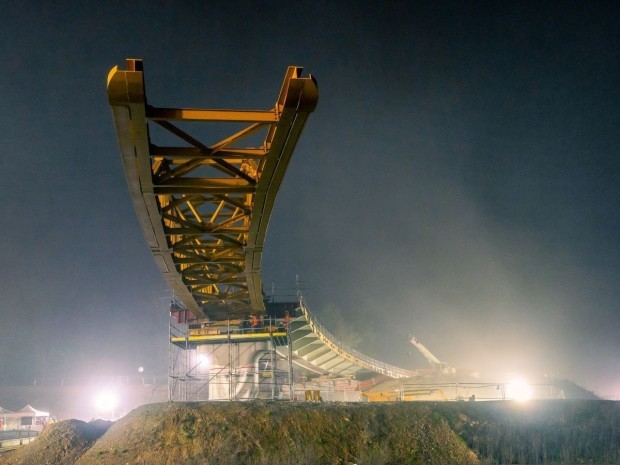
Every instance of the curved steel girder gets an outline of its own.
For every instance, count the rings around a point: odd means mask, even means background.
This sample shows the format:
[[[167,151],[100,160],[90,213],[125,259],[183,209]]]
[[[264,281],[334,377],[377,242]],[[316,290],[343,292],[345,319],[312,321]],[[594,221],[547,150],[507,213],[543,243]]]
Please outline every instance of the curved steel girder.
[[[142,60],[130,59],[126,61],[127,70],[112,69],[108,75],[107,90],[130,192],[141,228],[160,270],[179,299],[198,317],[218,319],[249,312],[264,312],[260,266],[267,226],[279,188],[293,151],[307,119],[319,100],[315,79],[301,77],[302,67],[289,67],[273,110],[214,110],[152,107],[147,102],[144,83]],[[176,122],[247,124],[227,137],[208,144],[201,142]],[[150,128],[154,123],[184,142],[182,146],[158,146],[151,141]],[[258,133],[264,133],[264,141],[260,147],[242,146],[243,142]]]
[[[342,344],[317,321],[305,304],[304,300],[300,297],[299,306],[299,316],[292,321],[290,327],[290,340],[292,353],[297,357],[314,366],[321,371],[344,377],[351,377],[362,371],[372,372],[395,378],[402,378],[413,377],[417,375],[416,371],[405,369],[376,360]]]

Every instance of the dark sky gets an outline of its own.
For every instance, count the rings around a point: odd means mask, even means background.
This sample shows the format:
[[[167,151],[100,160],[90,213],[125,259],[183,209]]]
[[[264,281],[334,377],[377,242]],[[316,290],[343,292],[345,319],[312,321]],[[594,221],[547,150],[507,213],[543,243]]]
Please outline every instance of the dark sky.
[[[408,367],[424,367],[424,359],[410,352],[407,336],[412,333],[451,366],[495,373],[518,372],[531,377],[548,373],[569,378],[607,397],[620,399],[620,9],[615,2],[507,2],[502,7],[496,2],[348,2],[144,2],[4,2],[0,17],[1,158],[0,349],[0,383],[30,382],[35,377],[130,374],[142,365],[148,373],[166,373],[168,290],[143,239],[127,189],[105,89],[107,71],[129,57],[144,58],[148,100],[156,106],[267,109],[274,104],[287,65],[302,65],[319,80],[320,101],[304,132],[286,176],[271,221],[263,263],[263,279],[281,295],[291,293],[298,274],[309,306],[335,331],[347,330],[352,342],[371,355]]]

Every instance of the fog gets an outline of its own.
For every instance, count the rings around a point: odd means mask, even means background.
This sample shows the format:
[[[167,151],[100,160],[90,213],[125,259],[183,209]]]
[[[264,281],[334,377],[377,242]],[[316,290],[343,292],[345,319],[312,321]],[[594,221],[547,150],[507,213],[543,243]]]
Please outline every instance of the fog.
[[[319,80],[319,105],[306,126],[288,170],[271,219],[263,259],[263,281],[281,298],[295,293],[296,275],[309,307],[334,331],[345,332],[353,344],[374,357],[409,368],[426,365],[406,340],[411,333],[451,366],[492,373],[518,372],[528,376],[548,374],[569,378],[611,399],[620,396],[620,330],[619,156],[618,13],[616,5],[513,8],[497,11],[482,6],[421,3],[415,7],[365,6],[342,3],[277,5],[228,2],[199,2],[128,5],[122,2],[48,7],[29,2],[7,7],[0,22],[7,38],[0,46],[4,67],[0,82],[4,97],[0,118],[3,130],[1,278],[0,383],[32,382],[33,378],[127,374],[144,365],[146,373],[166,373],[168,304],[171,296],[151,257],[136,220],[126,184],[105,91],[106,72],[129,57],[144,58],[147,94],[153,105],[222,108],[270,108],[287,65],[302,65]]]

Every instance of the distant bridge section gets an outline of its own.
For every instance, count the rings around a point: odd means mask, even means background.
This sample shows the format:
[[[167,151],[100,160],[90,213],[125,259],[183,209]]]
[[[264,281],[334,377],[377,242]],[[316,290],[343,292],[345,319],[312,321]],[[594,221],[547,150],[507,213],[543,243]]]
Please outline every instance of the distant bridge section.
[[[340,377],[350,378],[357,377],[361,372],[381,374],[393,378],[406,378],[418,376],[417,371],[404,369],[369,357],[343,344],[323,326],[319,322],[308,309],[303,298],[300,298],[298,316],[290,323],[290,341],[292,354],[296,363],[307,368],[311,366],[315,368],[317,373]]]
[[[198,318],[220,319],[265,312],[260,271],[262,251],[270,215],[286,169],[309,114],[315,109],[318,99],[317,85],[313,77],[301,78],[301,67],[289,67],[274,107],[268,110],[230,110],[154,107],[147,102],[142,59],[127,59],[125,71],[114,67],[108,75],[107,90],[130,192],[143,233],[160,270],[179,299]],[[233,126],[241,128],[207,142],[199,139],[195,132],[197,123],[211,125],[218,124],[227,131]],[[177,145],[157,145],[150,139],[155,127],[169,139],[178,141]]]

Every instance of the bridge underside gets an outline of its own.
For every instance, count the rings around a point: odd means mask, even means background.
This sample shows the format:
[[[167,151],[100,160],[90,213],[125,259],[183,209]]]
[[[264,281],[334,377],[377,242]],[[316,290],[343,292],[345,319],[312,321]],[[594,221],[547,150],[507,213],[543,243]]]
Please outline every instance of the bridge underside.
[[[301,78],[301,67],[288,67],[275,107],[268,110],[217,110],[182,108],[157,108],[148,104],[145,91],[142,60],[129,59],[126,71],[113,67],[108,76],[107,91],[115,122],[120,149],[132,199],[145,237],[160,270],[180,301],[198,318],[221,319],[243,315],[249,312],[264,313],[264,306],[260,270],[262,251],[269,218],[285,171],[308,116],[316,106],[319,94],[313,77]],[[208,125],[209,141],[199,140],[197,124]],[[165,142],[157,146],[151,138],[157,133]]]
[[[318,99],[317,83],[310,77],[302,79],[300,67],[289,67],[274,107],[268,110],[223,110],[180,108],[158,108],[149,104],[146,97],[142,60],[129,59],[126,71],[114,67],[108,75],[107,90],[130,192],[143,233],[159,268],[173,290],[178,300],[199,319],[208,319],[204,333],[194,333],[170,342],[179,346],[196,347],[207,344],[261,344],[269,342],[275,351],[288,351],[288,359],[315,373],[341,377],[356,377],[362,372],[379,373],[393,378],[414,377],[415,373],[374,360],[344,346],[316,321],[301,300],[297,314],[285,331],[277,325],[270,331],[250,331],[240,323],[236,329],[231,324],[232,318],[240,321],[250,313],[265,313],[260,272],[261,258],[269,218],[285,171],[309,114],[315,109]],[[226,332],[217,322],[227,321]]]

